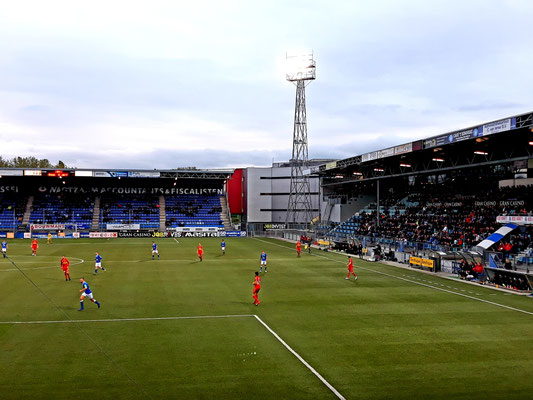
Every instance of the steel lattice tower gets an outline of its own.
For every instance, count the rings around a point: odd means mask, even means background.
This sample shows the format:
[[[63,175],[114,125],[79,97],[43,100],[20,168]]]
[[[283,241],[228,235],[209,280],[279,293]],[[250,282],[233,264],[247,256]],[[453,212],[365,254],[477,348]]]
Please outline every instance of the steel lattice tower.
[[[309,177],[307,126],[306,113],[306,103],[305,88],[310,82],[316,78],[316,65],[312,54],[307,56],[287,57],[287,59],[292,65],[292,69],[287,74],[286,79],[296,85],[296,94],[293,135],[293,143],[292,156],[290,161],[291,169],[291,174],[289,198],[286,218],[286,222],[289,227],[302,227],[307,228],[313,219]]]

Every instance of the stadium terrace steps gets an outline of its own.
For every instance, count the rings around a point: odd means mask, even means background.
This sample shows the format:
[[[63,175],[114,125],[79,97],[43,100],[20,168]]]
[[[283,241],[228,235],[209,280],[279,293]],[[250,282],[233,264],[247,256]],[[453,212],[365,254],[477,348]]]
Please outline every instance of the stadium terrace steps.
[[[99,229],[100,206],[100,197],[96,197],[95,200],[94,206],[93,213],[91,228],[94,232],[95,231]]]
[[[165,231],[166,227],[166,203],[165,198],[163,195],[159,196],[159,222],[160,226],[159,227],[160,231]]]
[[[220,214],[220,218],[223,222],[224,228],[226,230],[230,230],[231,226],[231,222],[229,218],[229,211],[227,205],[227,200],[225,196],[220,196],[220,203],[222,210]]]
[[[29,196],[28,199],[22,222],[22,225],[26,225],[29,223],[33,204],[34,196]]]

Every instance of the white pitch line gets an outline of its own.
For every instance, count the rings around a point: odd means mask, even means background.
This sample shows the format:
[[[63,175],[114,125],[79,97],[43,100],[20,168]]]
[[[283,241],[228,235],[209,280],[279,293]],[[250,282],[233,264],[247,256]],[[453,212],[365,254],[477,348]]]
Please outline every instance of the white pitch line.
[[[20,268],[20,269],[21,270],[25,271],[28,270],[33,270],[50,269],[61,268],[58,266],[50,266],[48,267],[40,267]],[[74,260],[80,260],[77,262],[69,265],[72,266],[78,265],[84,263],[84,260],[79,258],[70,258]],[[17,271],[19,271],[19,269],[12,268],[10,269],[0,269],[0,272]]]
[[[175,238],[173,238],[176,242],[177,244],[181,243]]]
[[[7,324],[57,324],[80,323],[119,322],[151,321],[168,320],[200,319],[228,318],[253,317],[254,315],[242,314],[244,315],[216,315],[194,316],[182,316],[160,317],[150,317],[128,318],[106,319],[70,320],[54,320],[32,321],[0,321],[0,324],[6,325]]]
[[[258,316],[254,314],[254,316],[277,340],[303,364],[327,387],[335,394],[337,398],[341,400],[345,400],[345,397],[341,394],[324,378],[308,363],[295,351],[274,331]]]
[[[441,291],[475,300],[481,302],[489,304],[514,311],[515,311],[530,315],[533,315],[533,312],[531,312],[524,310],[508,306],[502,304],[471,296],[450,290],[433,286],[420,282],[410,279],[400,277],[400,276],[389,274],[371,269],[359,266],[357,268],[378,274],[401,280],[409,282],[414,284],[419,285]],[[324,258],[331,261],[343,264],[345,263],[343,261],[337,260],[321,255],[316,254],[312,254],[313,256]],[[257,240],[261,241],[291,250],[286,246],[275,243],[267,242],[263,240],[254,238]],[[464,289],[456,289],[458,290],[465,291]],[[488,294],[491,295],[496,295],[494,294]]]
[[[55,324],[89,323],[126,322],[149,321],[159,321],[197,319],[237,318],[246,318],[253,317],[258,321],[290,352],[305,366],[327,387],[335,394],[338,399],[343,400],[347,400],[339,392],[293,349],[257,315],[245,314],[236,314],[234,315],[215,315],[193,316],[150,317],[128,318],[106,319],[71,320],[53,320],[31,321],[0,321],[0,325],[32,325]]]
[[[486,300],[477,298],[472,296],[460,293],[450,290],[442,288],[436,287],[413,281],[409,279],[403,278],[393,275],[378,271],[374,271],[363,267],[359,267],[359,268],[379,274],[409,282],[441,291],[472,299],[485,303],[493,305],[507,309],[523,313],[530,315],[533,315],[533,312],[531,312],[501,304]]]

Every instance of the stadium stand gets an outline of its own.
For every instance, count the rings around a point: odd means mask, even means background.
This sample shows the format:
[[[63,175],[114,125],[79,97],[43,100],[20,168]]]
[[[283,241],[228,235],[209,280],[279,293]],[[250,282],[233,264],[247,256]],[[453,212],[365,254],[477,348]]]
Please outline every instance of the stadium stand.
[[[109,193],[101,196],[100,201],[100,228],[106,230],[106,224],[139,224],[141,229],[155,229],[159,228],[159,200],[158,196],[150,195],[135,195],[131,194],[127,195]]]
[[[461,186],[453,181],[446,184],[436,185],[429,190],[425,187],[410,188],[410,193],[397,194],[380,202],[380,218],[378,226],[375,204],[360,211],[346,221],[334,228],[328,235],[340,238],[359,237],[386,238],[401,241],[422,243],[426,245],[456,250],[473,247],[496,230],[501,225],[496,222],[497,215],[533,215],[531,199],[532,186],[526,186],[511,188],[493,188],[482,190],[478,187],[469,185]],[[513,234],[514,252],[520,252],[532,246],[531,235],[527,229]]]
[[[0,196],[0,230],[14,230],[21,224],[26,204],[27,198],[15,193],[2,193]]]
[[[29,221],[30,224],[64,224],[78,230],[89,229],[91,224],[92,214],[94,203],[94,198],[79,194],[68,194],[39,194],[34,196]]]
[[[220,217],[221,210],[220,198],[216,195],[183,195],[179,196],[166,196],[165,200],[166,204],[166,228],[202,226],[207,227],[214,227],[223,228],[223,223]]]

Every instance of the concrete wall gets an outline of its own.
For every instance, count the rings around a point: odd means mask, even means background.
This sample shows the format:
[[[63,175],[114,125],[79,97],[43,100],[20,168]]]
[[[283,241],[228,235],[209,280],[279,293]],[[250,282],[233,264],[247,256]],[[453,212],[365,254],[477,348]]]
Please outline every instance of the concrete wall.
[[[328,204],[328,199],[323,199],[321,196],[321,215],[323,220],[329,216],[328,222],[340,223],[345,221],[364,208],[376,200],[375,196],[369,196],[365,195],[356,199],[352,199],[346,204],[333,204],[335,205]]]
[[[290,189],[290,181],[291,167],[279,167],[257,168],[246,168],[245,181],[246,188],[247,220],[248,223],[262,222],[285,223]],[[312,193],[318,193],[319,189],[319,177],[310,177],[310,189]],[[311,195],[312,208],[318,209],[319,205],[319,194]],[[319,212],[317,211],[313,213],[318,216]],[[261,211],[263,210],[273,210],[271,211]]]
[[[246,179],[245,183],[246,187],[247,221],[250,222],[272,222],[272,211],[260,211],[263,209],[271,209],[270,197],[261,195],[261,193],[270,193],[272,190],[271,185],[272,179],[260,179],[265,177],[270,178],[271,176],[271,168],[247,168]]]
[[[341,217],[341,222],[345,221],[351,217],[356,213],[363,209],[371,203],[376,201],[376,196],[371,196],[366,195],[355,199],[349,200],[347,204],[341,206],[341,212],[340,219]]]

